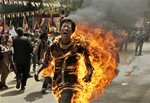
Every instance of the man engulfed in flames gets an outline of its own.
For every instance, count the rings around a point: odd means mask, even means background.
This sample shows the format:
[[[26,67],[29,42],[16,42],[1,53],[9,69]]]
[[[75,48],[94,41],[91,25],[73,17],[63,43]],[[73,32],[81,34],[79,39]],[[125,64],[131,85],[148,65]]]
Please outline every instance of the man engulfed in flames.
[[[110,83],[113,78],[115,75],[117,64],[117,50],[115,46],[115,41],[111,34],[101,30],[97,29],[91,30],[91,32],[87,32],[90,31],[90,30],[84,26],[82,27],[76,27],[75,23],[70,19],[65,19],[61,22],[60,29],[60,38],[54,42],[52,46],[49,47],[45,55],[45,60],[44,58],[43,64],[39,69],[35,75],[36,79],[38,78],[38,74],[43,70],[44,75],[53,75],[52,78],[52,89],[55,96],[58,99],[59,103],[89,103],[90,99],[94,99],[100,95],[104,89],[105,86]],[[92,33],[96,33],[97,34],[98,31],[98,35],[93,35]],[[106,35],[101,33],[107,33]],[[76,28],[76,33],[75,31],[74,33],[75,29]]]

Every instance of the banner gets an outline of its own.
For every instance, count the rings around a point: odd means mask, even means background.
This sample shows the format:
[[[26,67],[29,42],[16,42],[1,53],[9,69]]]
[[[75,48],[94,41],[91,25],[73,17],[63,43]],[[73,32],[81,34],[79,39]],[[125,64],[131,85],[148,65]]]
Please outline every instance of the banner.
[[[39,29],[39,24],[38,26],[37,20],[34,25],[33,30]]]
[[[22,27],[24,31],[26,31],[28,27],[28,23],[25,15],[24,14],[23,20]]]
[[[3,18],[0,18],[0,32],[1,36],[3,34],[5,34],[5,14]]]
[[[44,24],[45,20],[45,18],[41,17],[39,24],[40,27]]]
[[[48,19],[48,23],[47,25],[48,27],[47,26],[48,32],[49,34],[51,31],[51,18]]]

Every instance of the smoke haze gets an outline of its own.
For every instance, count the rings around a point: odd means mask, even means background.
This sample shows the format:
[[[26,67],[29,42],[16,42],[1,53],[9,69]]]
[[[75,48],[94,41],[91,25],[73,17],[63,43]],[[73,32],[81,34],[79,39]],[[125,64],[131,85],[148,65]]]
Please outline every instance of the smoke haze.
[[[134,25],[136,20],[141,16],[143,11],[147,6],[147,0],[84,0],[81,8],[80,8],[76,11],[71,13],[69,16],[69,18],[71,18],[77,22],[84,23],[89,23],[93,25],[93,26],[100,27],[100,26],[106,29],[111,29],[118,28],[127,30],[128,28],[133,26]],[[79,0],[74,0],[77,1]]]

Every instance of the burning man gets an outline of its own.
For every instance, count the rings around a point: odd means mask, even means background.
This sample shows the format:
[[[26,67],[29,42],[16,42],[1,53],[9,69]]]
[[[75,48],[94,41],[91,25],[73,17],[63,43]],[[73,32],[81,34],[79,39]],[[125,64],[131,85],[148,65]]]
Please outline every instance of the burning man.
[[[83,80],[86,82],[90,82],[91,80],[92,75],[93,71],[94,70],[89,58],[89,52],[80,41],[73,38],[72,39],[72,34],[74,33],[76,26],[76,24],[70,19],[65,19],[61,22],[60,27],[60,38],[53,43],[48,49],[45,54],[45,57],[43,62],[39,69],[35,72],[35,80],[38,81],[38,76],[41,71],[43,71],[46,75],[48,74],[52,76],[52,89],[54,94],[57,98],[59,102],[60,103],[71,103],[73,100],[73,95],[77,92],[74,88],[75,84],[79,84],[77,80],[78,79],[77,72],[77,64],[81,55],[84,57],[85,66],[87,70],[87,71],[84,77],[83,75]],[[45,69],[45,73],[44,71]]]

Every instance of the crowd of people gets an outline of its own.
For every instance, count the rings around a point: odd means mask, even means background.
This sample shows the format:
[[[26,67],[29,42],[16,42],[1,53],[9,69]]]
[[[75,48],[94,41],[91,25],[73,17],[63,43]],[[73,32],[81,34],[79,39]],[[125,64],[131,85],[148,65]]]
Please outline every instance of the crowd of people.
[[[30,73],[31,70],[30,70],[32,66],[32,70],[35,71],[38,66],[39,65],[41,64],[44,56],[44,54],[50,44],[51,42],[52,44],[52,39],[50,38],[56,38],[54,37],[58,36],[58,32],[54,31],[48,36],[47,32],[46,32],[39,30],[38,29],[32,32],[33,31],[24,31],[23,28],[19,27],[16,29],[17,36],[13,36],[7,32],[7,34],[1,35],[0,36],[0,74],[1,78],[0,85],[0,89],[6,89],[10,86],[7,85],[7,78],[10,72],[12,71],[17,75],[14,77],[16,80],[16,88],[19,89],[24,90],[26,85],[27,79],[32,76]]]
[[[122,51],[123,49],[127,51],[128,49],[128,44],[133,41],[135,42],[134,55],[137,56],[142,55],[143,46],[144,42],[148,40],[149,36],[149,33],[145,28],[141,27],[139,28],[134,29],[136,30],[130,30],[125,36],[124,34],[122,38],[121,36],[121,42],[118,43],[119,50]]]
[[[50,84],[52,88],[59,86],[56,89],[60,91],[62,96],[58,99],[59,103],[70,103],[72,97],[74,92],[73,87],[74,84],[77,83],[77,74],[75,66],[78,60],[78,54],[84,54],[85,58],[85,62],[87,69],[87,73],[83,79],[85,82],[89,82],[91,78],[92,74],[93,68],[88,57],[89,55],[88,51],[86,49],[83,45],[71,38],[71,36],[75,30],[76,25],[75,24],[71,19],[65,19],[61,22],[60,27],[60,32],[55,34],[51,37],[49,38],[47,33],[39,31],[38,34],[36,30],[36,32],[25,32],[24,33],[23,28],[19,27],[16,29],[17,35],[17,36],[12,38],[12,43],[7,43],[9,40],[6,43],[6,35],[1,35],[0,38],[0,66],[1,76],[0,89],[6,89],[10,86],[7,85],[7,78],[10,71],[14,71],[16,75],[16,89],[25,90],[26,84],[27,86],[27,81],[30,74],[31,64],[32,68],[35,73],[34,77],[37,82],[38,80],[38,76],[41,71],[42,70],[46,68],[51,61],[55,58],[55,64],[53,68],[55,68],[54,76],[53,77],[49,76],[45,77],[45,79],[42,86],[42,93],[45,93],[46,89],[49,85]],[[54,94],[58,94],[56,93],[54,92]]]

